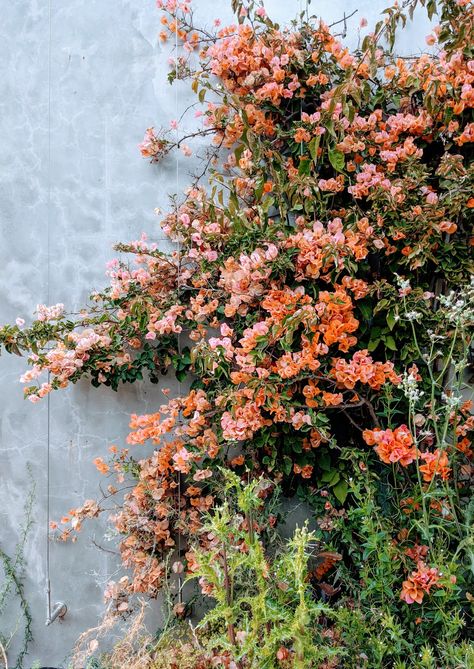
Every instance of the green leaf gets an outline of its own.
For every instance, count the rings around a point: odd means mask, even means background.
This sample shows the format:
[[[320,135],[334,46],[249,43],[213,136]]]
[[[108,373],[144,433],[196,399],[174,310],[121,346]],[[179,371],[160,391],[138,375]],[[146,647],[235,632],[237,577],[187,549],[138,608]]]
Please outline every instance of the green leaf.
[[[283,469],[284,473],[288,476],[291,474],[292,468],[293,467],[291,458],[287,456],[283,456]]]
[[[397,351],[398,349],[397,345],[394,339],[391,335],[387,335],[383,340],[387,348],[392,351]]]
[[[339,482],[341,479],[340,473],[336,471],[335,471],[329,483],[330,486],[336,486]]]
[[[242,156],[245,146],[242,142],[236,149],[234,152],[235,159],[237,164]]]
[[[338,482],[340,478],[339,473],[335,470],[331,469],[331,470],[324,472],[322,476],[320,478],[321,482],[326,483],[334,484],[334,485]]]
[[[390,310],[387,314],[386,319],[387,324],[392,331],[394,327],[396,322],[396,320],[394,310]]]
[[[361,312],[364,319],[364,320],[369,321],[372,319],[372,308],[369,302],[359,302],[358,307]]]
[[[328,154],[329,160],[334,169],[338,172],[342,172],[344,170],[345,162],[344,154],[337,149],[329,149]]]
[[[342,504],[344,503],[347,497],[348,491],[348,486],[347,481],[341,480],[338,484],[333,487],[332,490],[334,494],[338,501]]]
[[[331,461],[329,453],[325,452],[322,452],[320,456],[318,463],[319,467],[323,470],[328,472],[331,468]]]
[[[310,160],[306,157],[302,157],[299,164],[298,173],[300,175],[309,175],[310,171]]]
[[[293,452],[297,453],[301,453],[302,451],[302,446],[300,441],[296,440],[293,442],[292,443],[292,448]]]
[[[328,132],[334,137],[336,137],[336,133],[334,129],[334,122],[331,120],[327,120],[325,124],[325,128],[327,132]]]
[[[317,161],[318,151],[320,143],[321,135],[317,135],[316,137],[313,137],[308,146],[312,158],[315,162]]]
[[[178,381],[183,382],[185,379],[187,375],[187,371],[185,370],[177,370],[175,374],[175,375],[178,380]]]
[[[375,350],[378,346],[380,342],[380,338],[376,338],[378,339],[370,340],[367,347],[369,352],[371,352]]]
[[[386,299],[381,299],[377,304],[374,309],[374,314],[375,314],[384,309],[389,305],[389,301]]]

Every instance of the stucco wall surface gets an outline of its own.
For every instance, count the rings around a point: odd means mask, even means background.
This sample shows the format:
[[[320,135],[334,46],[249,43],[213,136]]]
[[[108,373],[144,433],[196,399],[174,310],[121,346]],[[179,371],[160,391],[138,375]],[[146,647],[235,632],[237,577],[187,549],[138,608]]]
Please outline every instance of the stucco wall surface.
[[[186,87],[178,83],[178,115],[173,89],[167,86],[169,47],[158,42],[159,15],[152,0],[5,0],[1,3],[0,154],[0,323],[30,317],[37,303],[61,303],[78,310],[91,290],[105,285],[104,266],[114,255],[113,242],[137,239],[143,230],[165,245],[154,209],[166,209],[169,194],[176,192],[174,157],[157,167],[142,159],[136,147],[148,126],[167,127],[192,102]],[[157,387],[142,383],[116,392],[92,388],[85,382],[51,396],[50,404],[24,402],[18,378],[26,367],[21,358],[5,356],[0,359],[0,547],[8,553],[13,553],[22,523],[23,506],[33,480],[36,486],[32,528],[26,544],[26,593],[33,615],[34,642],[25,667],[37,661],[42,665],[61,666],[78,634],[97,623],[103,609],[103,585],[116,573],[118,562],[114,553],[97,550],[95,542],[114,552],[114,543],[107,540],[103,523],[89,524],[76,544],[51,543],[51,580],[53,601],[64,600],[69,607],[65,620],[46,627],[46,462],[49,431],[51,474],[51,518],[60,518],[68,509],[97,494],[99,477],[91,461],[112,443],[123,444],[130,413],[153,411],[162,396]],[[388,3],[383,0],[321,0],[310,7],[330,23],[357,9],[357,15],[349,21],[347,41],[354,46],[360,17],[368,18],[369,26]],[[429,25],[423,15],[400,35],[400,49],[407,54],[422,51]],[[211,26],[215,18],[229,19],[230,0],[194,0],[197,20]],[[268,12],[282,22],[296,15],[301,0],[272,0],[265,3]],[[12,605],[0,621],[0,634],[15,628],[20,610]],[[180,156],[180,187],[184,187],[195,162]],[[15,642],[10,656],[14,665]]]

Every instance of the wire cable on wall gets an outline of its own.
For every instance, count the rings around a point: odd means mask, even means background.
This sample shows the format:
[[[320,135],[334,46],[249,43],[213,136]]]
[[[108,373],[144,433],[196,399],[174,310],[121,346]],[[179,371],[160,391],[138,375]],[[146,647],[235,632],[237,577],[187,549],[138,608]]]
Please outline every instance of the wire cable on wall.
[[[47,284],[46,288],[47,304],[50,305],[50,235],[51,213],[51,106],[52,50],[52,11],[51,0],[49,0],[48,7],[49,41],[48,39],[48,114],[47,137],[47,257],[46,261],[47,273]],[[50,570],[50,460],[50,419],[51,411],[50,392],[47,395],[47,440],[46,463],[46,529],[45,533],[46,547],[46,596],[47,614],[46,625],[51,619],[51,593]],[[48,384],[50,380],[50,374],[48,371]]]
[[[58,618],[62,618],[66,614],[67,608],[64,602],[56,602],[52,609],[51,600],[51,571],[50,548],[50,513],[51,479],[50,453],[51,449],[51,394],[47,393],[47,400],[46,469],[46,516],[45,539],[46,603],[46,623],[47,627]],[[52,0],[48,1],[48,26],[49,30],[48,43],[48,100],[47,123],[47,215],[46,234],[47,240],[46,249],[47,253],[46,266],[46,274],[47,284],[46,288],[47,304],[50,305],[50,289],[51,267],[50,261],[51,221],[51,115],[52,63]],[[48,384],[50,381],[50,372],[48,372]]]

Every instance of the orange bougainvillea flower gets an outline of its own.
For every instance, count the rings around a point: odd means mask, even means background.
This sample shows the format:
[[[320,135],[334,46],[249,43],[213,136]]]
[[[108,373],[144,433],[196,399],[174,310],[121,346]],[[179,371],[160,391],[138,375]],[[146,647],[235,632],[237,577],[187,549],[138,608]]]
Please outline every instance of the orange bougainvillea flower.
[[[108,464],[104,462],[103,458],[98,457],[93,460],[93,462],[99,472],[103,474],[107,474],[108,473],[110,469]]]
[[[327,406],[337,406],[343,402],[343,397],[342,393],[337,393],[323,392],[322,397],[323,403]]]
[[[363,437],[367,444],[371,446],[375,446],[375,450],[382,461],[388,464],[398,462],[405,467],[410,464],[417,458],[417,452],[412,435],[406,425],[402,425],[394,430],[376,428],[373,430],[363,430]]]
[[[472,445],[472,441],[466,437],[464,437],[456,443],[456,448],[461,452],[465,454],[468,459],[472,459],[474,455],[474,451],[471,447]]]
[[[448,457],[446,452],[439,449],[437,449],[433,452],[425,452],[420,454],[420,458],[424,461],[424,464],[420,466],[420,472],[422,473],[424,481],[429,482],[437,475],[441,477],[442,480],[446,480],[449,478],[451,470],[449,463]]]
[[[400,376],[396,374],[392,362],[374,362],[366,349],[355,352],[351,361],[347,361],[343,359],[336,359],[333,368],[332,373],[337,380],[338,384],[348,389],[353,389],[357,382],[367,384],[375,390],[380,389],[384,383],[389,381],[397,385],[400,381]]]
[[[415,545],[405,550],[405,554],[413,560],[418,563],[424,558],[425,558],[429,551],[429,547],[425,545],[415,544]]]
[[[294,464],[293,469],[294,473],[299,474],[303,477],[301,478],[307,479],[311,478],[313,470],[313,468],[311,465],[299,466],[298,464]]]
[[[311,139],[311,135],[308,131],[303,128],[298,128],[294,135],[294,139],[296,143],[305,142],[309,142]]]
[[[441,587],[439,583],[439,574],[438,569],[434,567],[430,568],[420,561],[416,570],[413,571],[408,579],[403,582],[400,598],[409,604],[417,603],[421,604],[425,594],[429,594],[432,586]]]

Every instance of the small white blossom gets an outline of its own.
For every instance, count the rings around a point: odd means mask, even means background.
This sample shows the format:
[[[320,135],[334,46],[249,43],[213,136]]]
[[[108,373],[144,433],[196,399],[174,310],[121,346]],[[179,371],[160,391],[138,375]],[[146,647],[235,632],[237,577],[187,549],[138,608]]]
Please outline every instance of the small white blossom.
[[[442,341],[446,339],[447,338],[443,335],[438,334],[434,333],[431,329],[426,331],[428,335],[430,340],[434,343]]]
[[[462,404],[463,400],[462,396],[448,395],[446,393],[442,393],[441,397],[448,407],[448,408],[452,409],[456,408]]]
[[[459,294],[452,291],[446,296],[442,295],[439,297],[439,301],[444,310],[445,317],[448,321],[461,327],[466,326],[474,320],[474,275],[469,285],[463,287]]]
[[[405,373],[402,378],[401,387],[404,393],[404,394],[411,403],[416,403],[425,393],[419,389],[417,381],[415,377],[412,373]]]

